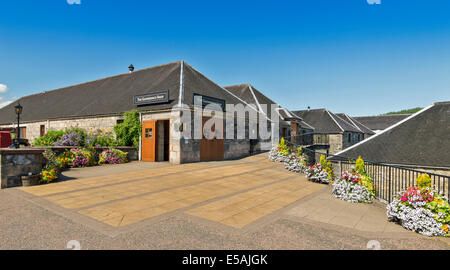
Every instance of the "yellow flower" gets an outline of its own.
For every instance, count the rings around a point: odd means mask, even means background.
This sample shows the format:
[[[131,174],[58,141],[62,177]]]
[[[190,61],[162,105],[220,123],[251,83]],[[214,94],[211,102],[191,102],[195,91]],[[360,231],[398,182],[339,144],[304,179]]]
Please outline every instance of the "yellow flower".
[[[445,225],[441,228],[447,233],[448,233],[449,230],[448,225]]]

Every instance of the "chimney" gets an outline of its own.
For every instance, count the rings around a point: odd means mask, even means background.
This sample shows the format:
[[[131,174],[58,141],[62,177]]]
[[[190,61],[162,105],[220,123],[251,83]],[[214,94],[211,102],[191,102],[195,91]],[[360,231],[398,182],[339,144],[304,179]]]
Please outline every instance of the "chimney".
[[[128,68],[130,72],[130,73],[134,71],[134,66],[131,64]]]

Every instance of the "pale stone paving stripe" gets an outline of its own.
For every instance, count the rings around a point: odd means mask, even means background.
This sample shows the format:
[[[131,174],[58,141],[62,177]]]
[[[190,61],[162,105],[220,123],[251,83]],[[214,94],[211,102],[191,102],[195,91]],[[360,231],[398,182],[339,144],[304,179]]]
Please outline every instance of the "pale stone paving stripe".
[[[154,177],[162,175],[173,174],[184,172],[189,169],[201,173],[202,170],[209,170],[224,167],[228,167],[245,166],[245,163],[237,165],[230,164],[230,165],[213,166],[203,163],[196,163],[192,164],[185,164],[177,166],[159,168],[155,168],[147,170],[142,170],[135,172],[131,172],[87,178],[79,179],[83,181],[70,181],[41,186],[25,187],[19,188],[26,192],[38,196],[46,196],[54,194],[75,191],[83,189],[116,184],[138,180],[144,180],[149,177]]]
[[[264,170],[263,165],[249,167],[237,168],[220,172],[213,170],[207,170],[203,171],[203,174],[189,173],[180,174],[176,175],[162,176],[155,178],[132,183],[127,183],[109,186],[65,194],[56,195],[48,197],[46,199],[65,208],[73,209],[82,208],[110,201],[122,199],[148,193],[174,188],[183,185],[190,185],[220,177],[226,177],[234,175],[238,175],[247,173],[253,170]],[[268,171],[271,169],[264,169]]]
[[[246,226],[265,216],[285,207],[297,201],[306,196],[324,188],[324,185],[308,182],[303,176],[283,182],[272,184],[264,187],[235,195],[231,197],[213,202],[200,207],[189,210],[185,213],[224,224],[236,228],[241,228]]]
[[[171,212],[213,199],[218,198],[241,191],[257,187],[277,181],[281,180],[279,173],[276,177],[268,177],[248,180],[241,176],[236,176],[214,181],[157,193],[149,195],[91,208],[79,211],[82,214],[116,227],[121,227],[163,214]]]

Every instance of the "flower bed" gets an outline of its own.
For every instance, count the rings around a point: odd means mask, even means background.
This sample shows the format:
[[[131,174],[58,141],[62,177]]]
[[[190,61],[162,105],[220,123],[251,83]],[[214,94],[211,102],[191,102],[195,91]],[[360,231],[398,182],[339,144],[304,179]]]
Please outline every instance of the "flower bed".
[[[320,164],[315,164],[311,166],[305,171],[308,180],[315,182],[326,184],[329,184],[330,182],[329,176],[328,174]]]
[[[341,176],[337,181],[333,183],[333,191],[334,196],[340,199],[354,203],[371,203],[375,197],[375,191],[374,187],[372,183],[372,179],[366,174],[365,169],[364,162],[360,157],[356,162],[355,168],[349,172],[347,171],[343,172]]]
[[[399,193],[387,207],[387,216],[389,220],[400,224],[406,229],[428,236],[445,236],[449,237],[450,215],[450,208],[448,199],[443,196],[439,195],[436,191],[431,188],[431,178],[426,174],[424,175],[420,175],[417,180],[419,187],[410,187]]]
[[[290,151],[288,147],[285,142],[284,138],[281,138],[280,142],[277,147],[272,148],[272,149],[269,154],[269,160],[273,161],[274,162],[284,162],[289,160]]]
[[[306,169],[305,173],[306,173],[307,178],[311,181],[326,184],[332,183],[334,179],[334,174],[332,168],[331,162],[327,161],[324,155],[322,155],[320,160],[320,164],[315,164]]]
[[[47,149],[43,154],[46,161],[46,164],[41,172],[41,178],[40,183],[49,183],[58,179],[60,171],[64,169],[71,168],[93,166],[104,164],[119,164],[128,162],[127,153],[116,149],[111,149],[105,150],[98,155],[96,151],[92,146],[87,148],[73,148],[65,151],[57,156],[54,151]]]
[[[284,163],[286,169],[293,172],[301,173],[305,173],[308,167],[307,164],[307,158],[303,155],[296,153],[294,154],[290,154],[287,159]]]
[[[99,157],[99,164],[120,164],[128,162],[127,157],[127,153],[124,152],[116,149],[109,149],[102,152]]]
[[[45,151],[43,154],[45,158],[47,161],[47,163],[42,170],[40,174],[40,178],[39,183],[44,184],[49,183],[54,181],[58,178],[60,170],[59,169],[59,168],[56,161],[55,163],[56,155],[51,151]]]
[[[74,148],[76,149],[71,149],[70,151],[73,155],[73,160],[71,164],[71,167],[81,167],[92,166],[97,165],[97,159],[94,148]]]

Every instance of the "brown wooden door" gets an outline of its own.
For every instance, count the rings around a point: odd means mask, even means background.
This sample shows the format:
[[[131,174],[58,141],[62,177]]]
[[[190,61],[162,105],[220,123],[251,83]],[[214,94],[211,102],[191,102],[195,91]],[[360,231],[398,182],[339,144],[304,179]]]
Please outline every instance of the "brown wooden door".
[[[41,137],[45,135],[45,125],[40,125],[40,135]]]
[[[156,139],[155,139],[157,135],[156,130],[156,121],[144,121],[142,127],[142,160],[144,161],[151,162],[155,162],[156,151]]]
[[[26,131],[26,127],[22,127],[21,129],[20,127],[20,138],[25,139],[26,139],[26,135],[27,135]]]
[[[224,139],[217,139],[215,138],[210,140],[206,138],[205,134],[203,132],[203,128],[205,124],[210,118],[208,117],[203,117],[202,126],[202,138],[200,144],[200,160],[203,161],[212,161],[223,160],[224,158]],[[216,132],[216,128],[214,125],[212,128],[212,132]],[[222,138],[223,136],[223,130],[219,131],[222,132]]]

